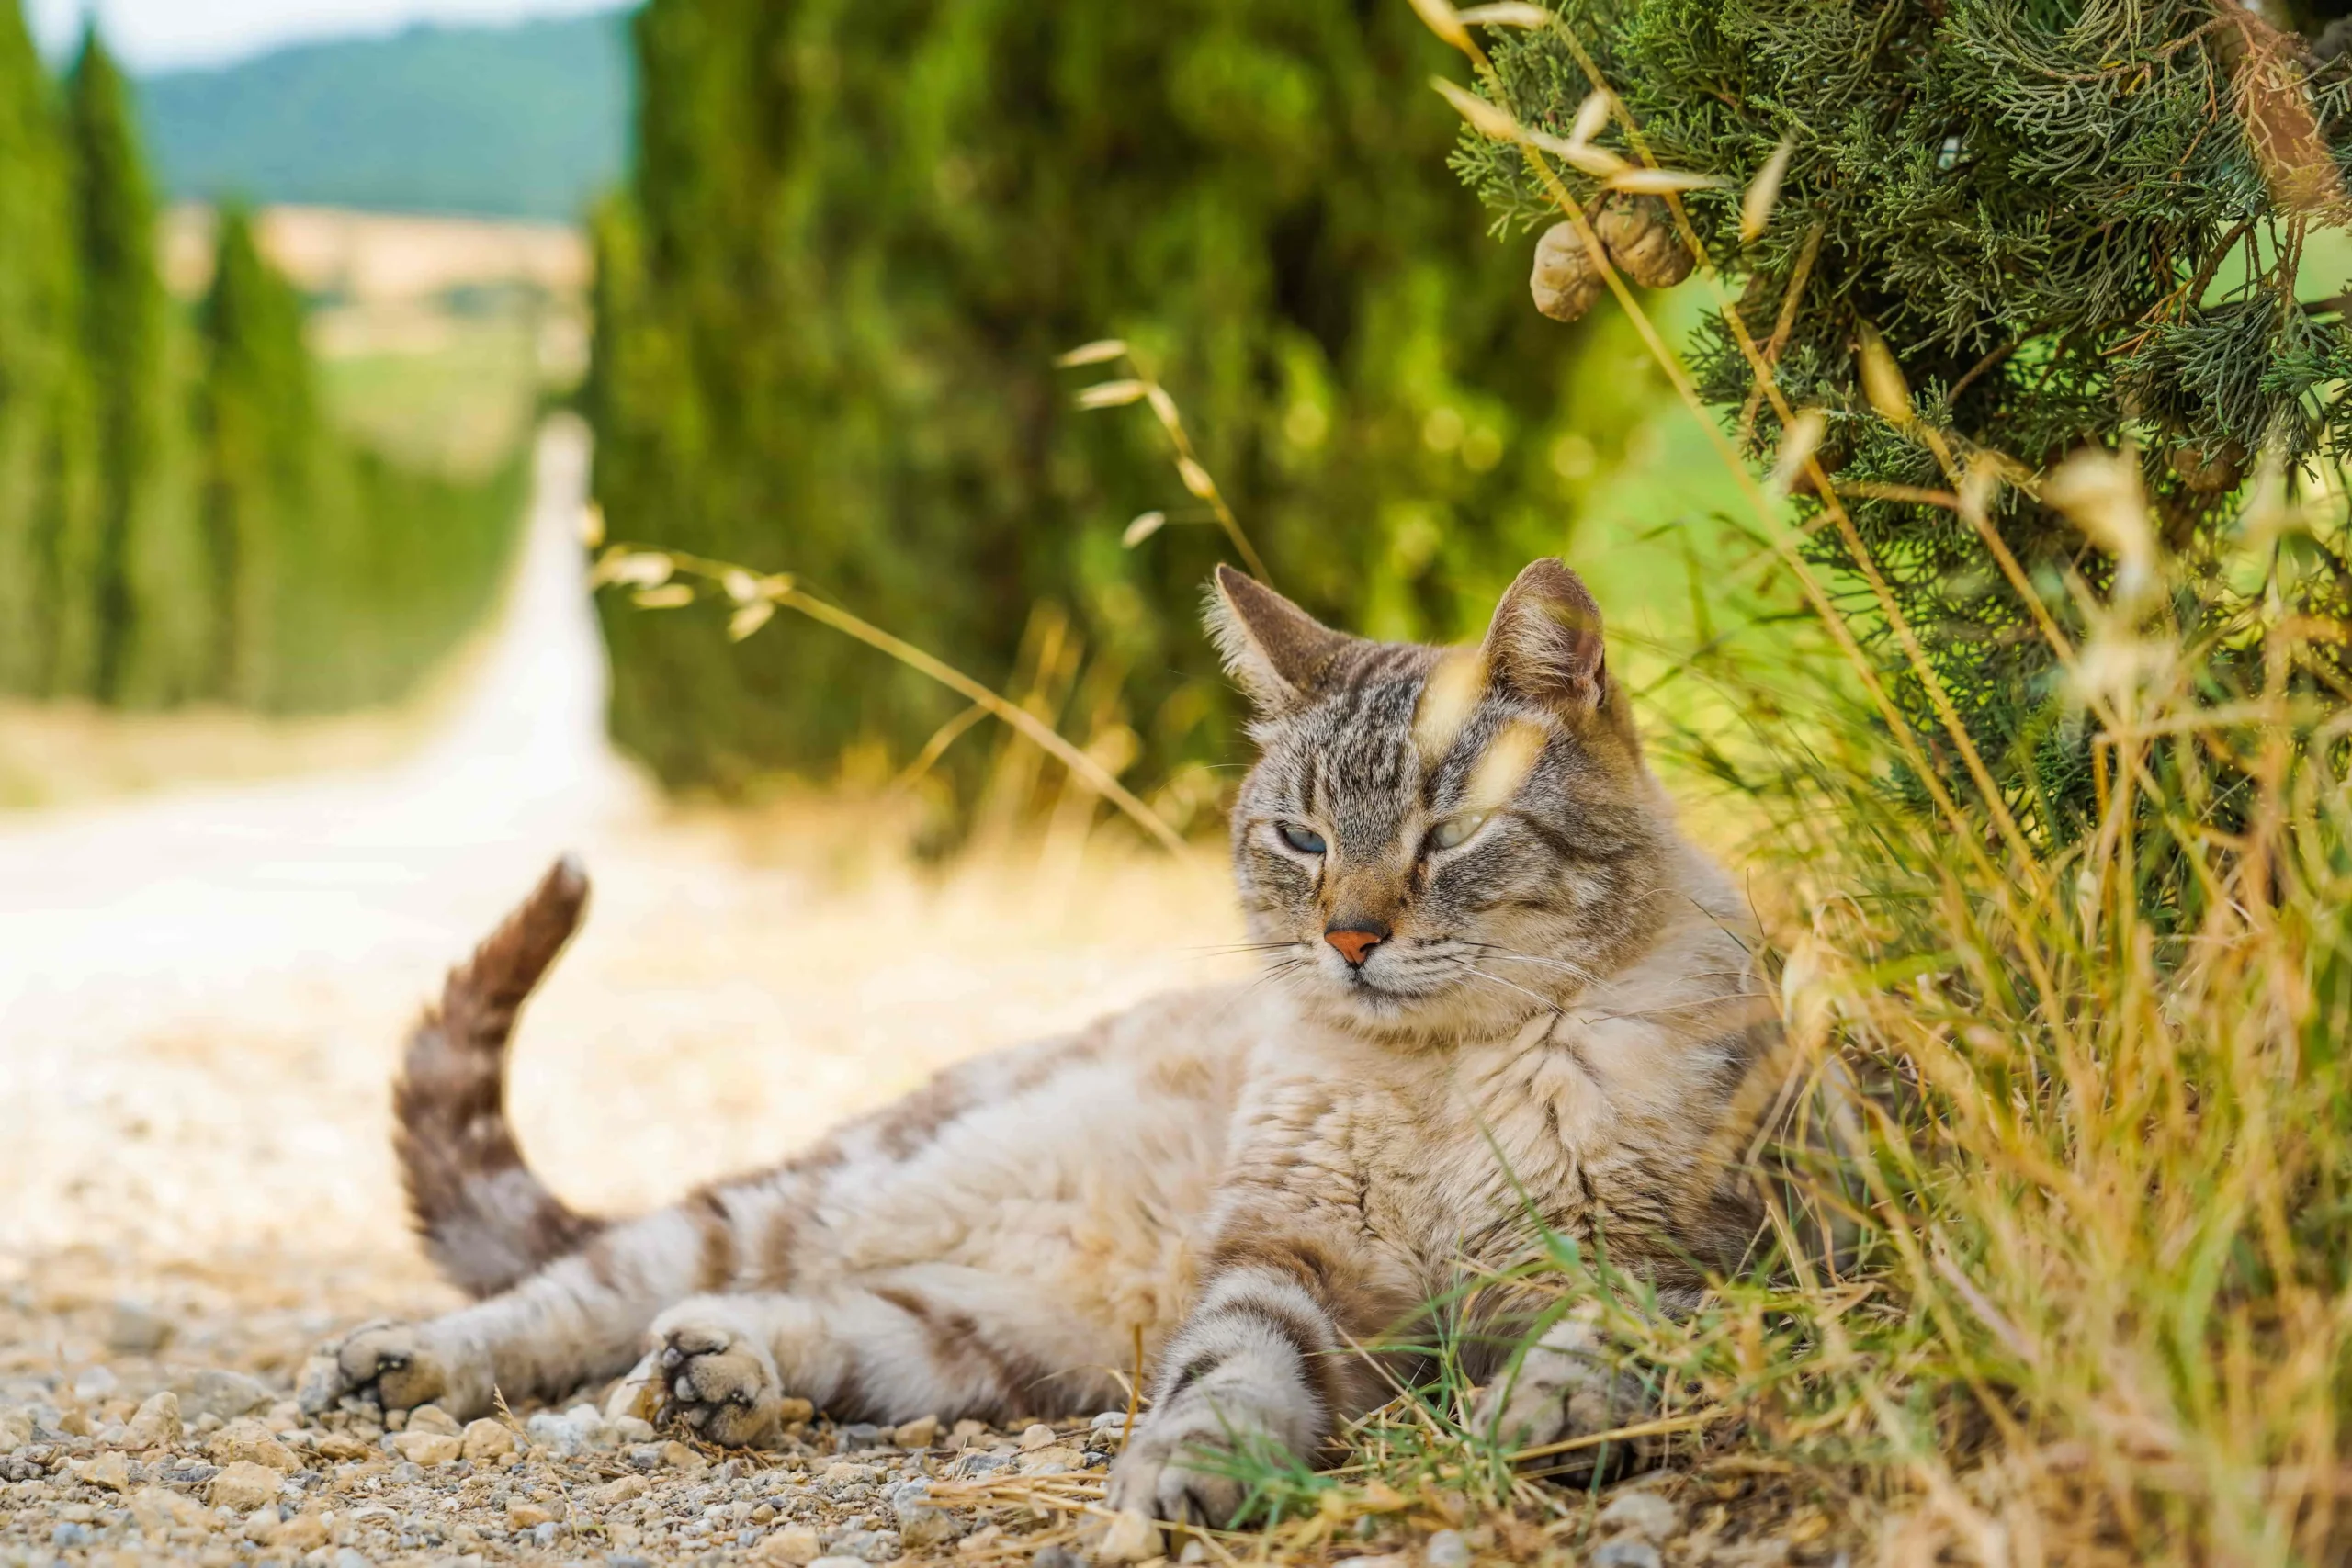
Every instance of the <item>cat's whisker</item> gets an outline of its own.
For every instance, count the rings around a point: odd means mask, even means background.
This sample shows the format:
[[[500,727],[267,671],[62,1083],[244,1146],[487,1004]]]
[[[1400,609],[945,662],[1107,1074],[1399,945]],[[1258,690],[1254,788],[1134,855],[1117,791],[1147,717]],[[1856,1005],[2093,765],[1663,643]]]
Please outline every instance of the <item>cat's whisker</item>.
[[[1473,964],[1465,964],[1464,969],[1470,975],[1520,993],[1539,1003],[1545,1010],[1557,1012],[1560,1009],[1557,1002],[1536,992],[1498,976],[1493,976]]]

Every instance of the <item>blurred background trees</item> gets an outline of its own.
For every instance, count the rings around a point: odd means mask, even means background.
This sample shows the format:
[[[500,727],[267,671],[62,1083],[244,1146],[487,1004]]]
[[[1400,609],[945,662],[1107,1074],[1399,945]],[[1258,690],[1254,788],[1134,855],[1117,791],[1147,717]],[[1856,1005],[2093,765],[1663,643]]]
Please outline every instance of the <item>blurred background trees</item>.
[[[15,0],[0,0],[0,694],[150,708],[209,699],[270,711],[333,711],[386,700],[406,692],[475,621],[494,593],[521,509],[523,454],[512,451],[491,474],[455,476],[387,461],[323,418],[300,298],[256,248],[249,220],[233,207],[217,220],[200,299],[185,311],[166,294],[157,252],[158,216],[130,85],[93,31],[60,82],[36,54]]]
[[[1446,56],[1407,8],[1312,0],[1273,8],[1208,0],[1148,7],[894,0],[880,6],[653,0],[635,21],[641,72],[638,165],[625,195],[599,211],[593,410],[598,491],[612,535],[781,570],[988,681],[1015,680],[1143,782],[1192,778],[1173,807],[1211,805],[1215,780],[1184,770],[1227,756],[1237,716],[1195,623],[1202,581],[1227,546],[1174,475],[1165,438],[1147,412],[1080,412],[1072,397],[1101,372],[1056,370],[1056,355],[1090,339],[1121,336],[1179,399],[1193,439],[1284,591],[1340,623],[1387,637],[1453,637],[1475,631],[1495,592],[1527,558],[1565,547],[1584,491],[1654,395],[1645,373],[1579,389],[1580,335],[1532,318],[1522,258],[1482,235],[1443,166],[1453,120],[1425,84]],[[606,604],[617,738],[671,784],[738,792],[775,770],[823,768],[844,752],[896,767],[958,711],[958,699],[817,626],[780,622],[741,647],[723,637],[724,605],[650,616],[621,599]],[[1122,530],[1148,509],[1170,522],[1130,551]]]

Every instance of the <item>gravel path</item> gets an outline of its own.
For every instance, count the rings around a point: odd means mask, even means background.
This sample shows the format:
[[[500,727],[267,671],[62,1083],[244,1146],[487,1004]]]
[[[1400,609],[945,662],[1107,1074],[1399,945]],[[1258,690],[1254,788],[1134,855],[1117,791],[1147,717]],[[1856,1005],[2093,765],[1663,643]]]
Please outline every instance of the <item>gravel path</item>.
[[[601,738],[602,664],[573,540],[585,463],[584,438],[559,423],[543,439],[531,540],[505,622],[469,692],[416,755],[390,768],[0,819],[0,1565],[266,1562],[338,1568],[407,1562],[884,1563],[902,1555],[985,1568],[1077,1568],[1077,1522],[1118,1441],[1123,1416],[1047,1411],[1018,1431],[806,1427],[773,1454],[702,1453],[588,1404],[463,1427],[430,1411],[391,1433],[343,1411],[307,1426],[290,1398],[305,1354],[324,1336],[372,1316],[416,1317],[458,1304],[409,1239],[389,1146],[388,1089],[403,1027],[442,975],[564,849],[582,850],[597,886],[586,931],[530,1010],[514,1062],[514,1114],[532,1162],[576,1205],[612,1213],[662,1202],[701,1179],[774,1158],[969,1053],[1074,1025],[1154,991],[1232,973],[1230,898],[1218,860],[1125,859],[1067,842],[970,858],[948,876],[916,870],[866,841],[872,818],[818,806],[752,822],[668,811],[612,757]],[[1331,1518],[1291,1542],[1293,1559],[1369,1558],[1365,1568],[1463,1568],[1476,1561],[1770,1564],[1831,1560],[1829,1517],[1767,1474],[1659,1476],[1567,1515],[1479,1521],[1426,1510]],[[1156,911],[1148,947],[1125,939],[1134,908]]]

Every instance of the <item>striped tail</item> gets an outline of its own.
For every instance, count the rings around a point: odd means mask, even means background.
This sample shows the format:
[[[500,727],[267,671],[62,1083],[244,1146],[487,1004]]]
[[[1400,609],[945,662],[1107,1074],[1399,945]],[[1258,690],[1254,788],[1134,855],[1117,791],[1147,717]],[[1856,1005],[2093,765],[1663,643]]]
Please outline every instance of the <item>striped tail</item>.
[[[519,1009],[580,923],[589,890],[584,870],[569,854],[554,865],[525,901],[447,977],[440,1006],[427,1009],[410,1037],[402,1073],[394,1089],[395,1145],[414,1223],[429,1256],[450,1280],[479,1298],[504,1291],[548,1263],[577,1250],[604,1227],[604,1221],[571,1211],[526,1168],[506,1116],[503,1072],[508,1043]]]

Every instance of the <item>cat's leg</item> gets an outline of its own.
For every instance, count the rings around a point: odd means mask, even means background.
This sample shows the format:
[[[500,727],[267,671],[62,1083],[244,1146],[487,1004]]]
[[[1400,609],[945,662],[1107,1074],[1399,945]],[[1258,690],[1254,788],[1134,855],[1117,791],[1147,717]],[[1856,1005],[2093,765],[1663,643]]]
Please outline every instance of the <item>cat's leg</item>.
[[[1235,1450],[1261,1445],[1313,1463],[1341,1425],[1384,1402],[1390,1393],[1375,1364],[1354,1347],[1392,1326],[1412,1305],[1410,1289],[1396,1279],[1381,1280],[1379,1265],[1345,1236],[1322,1233],[1309,1220],[1244,1214],[1225,1224],[1196,1301],[1163,1356],[1151,1409],[1113,1469],[1108,1495],[1112,1506],[1181,1524],[1224,1526],[1237,1511],[1248,1488],[1232,1472]]]
[[[755,1444],[773,1434],[783,1397],[797,1395],[838,1419],[896,1424],[923,1416],[1001,1419],[1012,1414],[1114,1404],[1125,1396],[1108,1366],[1114,1348],[1099,1325],[1085,1324],[1028,1280],[971,1269],[932,1264],[809,1292],[748,1292],[696,1296],[664,1310],[653,1323],[644,1372],[656,1385],[641,1408],[672,1415],[722,1445]]]
[[[549,1264],[514,1287],[468,1307],[417,1324],[368,1324],[315,1352],[304,1371],[300,1395],[305,1409],[322,1410],[347,1397],[373,1403],[388,1412],[435,1403],[460,1419],[488,1413],[500,1394],[512,1403],[559,1397],[588,1382],[620,1374],[639,1357],[648,1327],[665,1305],[713,1283],[712,1269],[732,1247],[691,1203],[608,1229],[579,1252]]]

